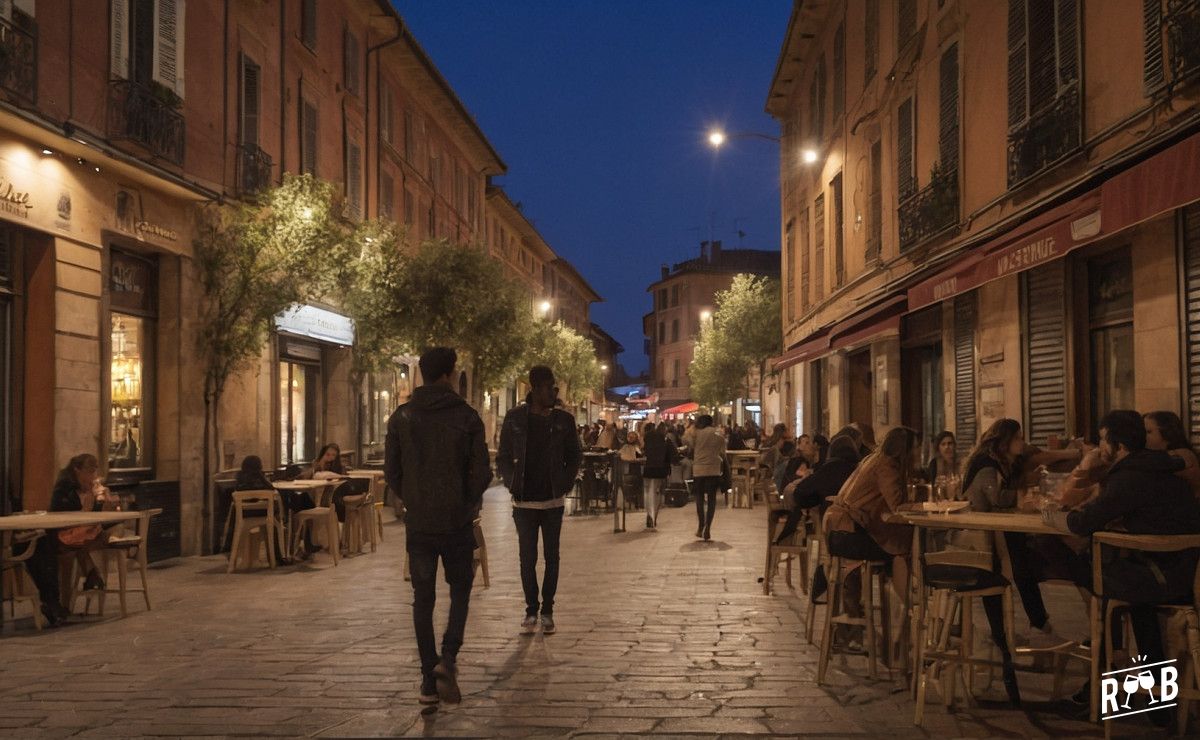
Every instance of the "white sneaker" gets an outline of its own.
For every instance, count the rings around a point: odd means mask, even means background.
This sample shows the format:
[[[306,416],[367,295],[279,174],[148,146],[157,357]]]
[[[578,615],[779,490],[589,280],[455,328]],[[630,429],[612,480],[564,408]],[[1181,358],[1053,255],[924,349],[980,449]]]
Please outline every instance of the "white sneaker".
[[[525,616],[521,624],[522,630],[524,634],[532,634],[536,632],[539,625],[539,621],[537,616]]]

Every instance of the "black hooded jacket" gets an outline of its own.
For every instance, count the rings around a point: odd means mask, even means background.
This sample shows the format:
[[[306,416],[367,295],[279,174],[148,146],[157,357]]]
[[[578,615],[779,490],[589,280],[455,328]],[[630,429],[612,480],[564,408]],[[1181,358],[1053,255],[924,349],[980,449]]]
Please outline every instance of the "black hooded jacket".
[[[1104,480],[1098,497],[1067,517],[1067,526],[1076,535],[1089,536],[1119,522],[1122,529],[1135,534],[1171,535],[1200,533],[1200,505],[1192,494],[1186,481],[1176,475],[1183,461],[1162,451],[1142,450],[1130,454],[1112,466]]]
[[[483,423],[478,413],[450,388],[438,385],[423,385],[415,390],[410,401],[400,406],[389,419],[385,446],[385,477],[390,488],[402,498],[406,509],[405,524],[409,531],[431,533],[454,532],[470,526],[479,509],[483,494],[490,482],[491,473]]]
[[[549,462],[551,490],[535,494],[526,490],[525,483],[528,454],[529,420],[531,407],[528,401],[507,412],[502,424],[496,463],[497,470],[515,501],[549,500],[563,496],[573,489],[582,459],[582,451],[573,416],[561,408],[552,409],[548,418],[549,436],[547,449],[534,451],[534,455]]]

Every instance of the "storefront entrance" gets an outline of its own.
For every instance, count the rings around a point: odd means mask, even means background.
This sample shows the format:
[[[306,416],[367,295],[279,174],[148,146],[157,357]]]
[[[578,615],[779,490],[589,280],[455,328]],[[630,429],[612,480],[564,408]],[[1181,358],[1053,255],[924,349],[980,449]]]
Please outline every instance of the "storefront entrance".
[[[847,355],[847,378],[848,382],[847,393],[848,413],[846,421],[852,423],[873,424],[872,368],[871,363],[871,350],[867,348]]]
[[[316,455],[320,404],[320,348],[288,340],[283,343],[292,355],[281,360],[279,364],[280,421],[279,434],[280,445],[279,462],[284,465],[310,463]],[[294,355],[307,351],[314,353],[316,361],[298,358]]]

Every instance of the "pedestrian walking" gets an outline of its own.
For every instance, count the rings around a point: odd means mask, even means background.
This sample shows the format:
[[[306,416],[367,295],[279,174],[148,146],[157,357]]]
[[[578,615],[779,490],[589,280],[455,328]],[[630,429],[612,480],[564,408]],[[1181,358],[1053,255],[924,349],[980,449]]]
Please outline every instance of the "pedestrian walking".
[[[710,415],[700,415],[696,420],[692,451],[693,465],[693,475],[698,523],[696,537],[708,541],[711,537],[711,526],[715,512],[717,491],[720,487],[722,478],[722,467],[726,454],[726,445],[724,437],[719,430],[712,428],[713,420]]]
[[[644,499],[646,515],[646,529],[656,530],[658,513],[661,501],[661,495],[665,480],[669,477],[672,465],[678,462],[679,457],[677,448],[666,432],[668,424],[655,425],[651,424],[646,427],[643,445],[645,456],[642,469]]]
[[[527,607],[521,629],[527,634],[535,633],[540,622],[543,634],[552,634],[556,631],[553,615],[558,578],[560,537],[566,494],[572,490],[582,459],[582,452],[571,414],[558,407],[558,390],[552,370],[544,366],[534,366],[529,373],[530,392],[525,403],[508,412],[503,422],[497,459],[497,468],[513,499],[513,516],[518,535],[521,578]],[[544,572],[540,595],[536,570],[539,533],[543,544]]]
[[[429,705],[461,702],[461,693],[457,683],[457,655],[463,643],[474,572],[474,523],[491,477],[485,429],[479,414],[455,391],[457,354],[453,349],[442,347],[427,350],[418,361],[425,384],[414,391],[411,400],[397,408],[388,421],[385,448],[385,476],[389,487],[401,497],[405,507],[406,546],[414,596],[413,619],[422,672],[420,703]],[[449,618],[438,656],[433,621],[439,558],[450,590]]]

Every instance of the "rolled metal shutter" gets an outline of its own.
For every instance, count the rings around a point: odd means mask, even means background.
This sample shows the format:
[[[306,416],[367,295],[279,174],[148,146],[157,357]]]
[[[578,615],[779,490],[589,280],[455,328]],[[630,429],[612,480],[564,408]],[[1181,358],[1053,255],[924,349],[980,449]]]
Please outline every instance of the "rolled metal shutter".
[[[1067,435],[1067,389],[1065,379],[1066,370],[1065,287],[1065,263],[1061,260],[1027,271],[1021,275],[1021,296],[1025,406],[1025,438],[1035,445],[1044,445],[1048,434]]]
[[[1194,205],[1183,209],[1184,292],[1185,332],[1186,418],[1192,439],[1200,438],[1200,206]]]
[[[965,459],[974,446],[979,435],[976,405],[976,375],[975,336],[977,325],[978,306],[977,293],[973,291],[955,298],[954,307],[955,414],[955,430],[958,459]]]

